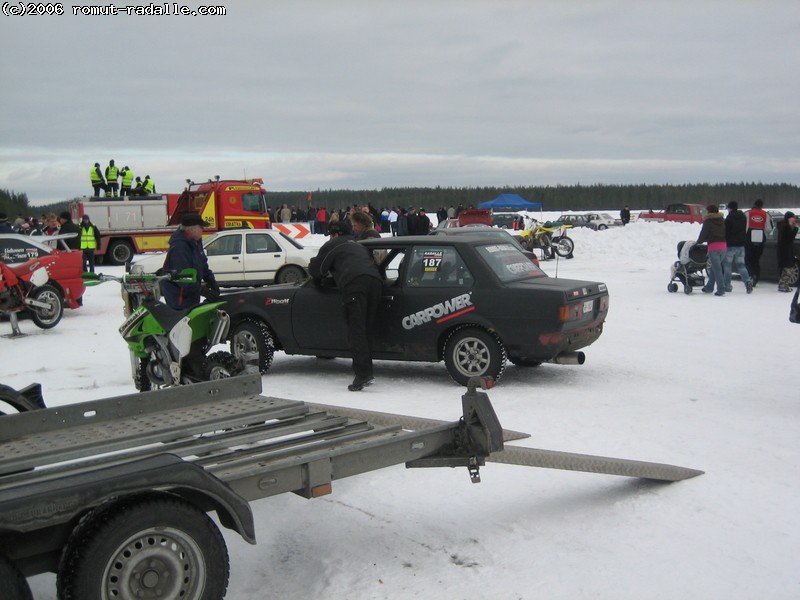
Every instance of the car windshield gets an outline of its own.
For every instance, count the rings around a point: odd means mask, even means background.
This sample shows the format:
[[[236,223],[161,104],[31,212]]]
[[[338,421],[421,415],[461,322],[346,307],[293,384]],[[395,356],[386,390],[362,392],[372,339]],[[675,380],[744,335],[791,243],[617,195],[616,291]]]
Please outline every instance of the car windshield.
[[[502,282],[507,282],[545,275],[543,271],[523,254],[513,243],[499,243],[489,245],[477,246],[476,250],[490,268]]]

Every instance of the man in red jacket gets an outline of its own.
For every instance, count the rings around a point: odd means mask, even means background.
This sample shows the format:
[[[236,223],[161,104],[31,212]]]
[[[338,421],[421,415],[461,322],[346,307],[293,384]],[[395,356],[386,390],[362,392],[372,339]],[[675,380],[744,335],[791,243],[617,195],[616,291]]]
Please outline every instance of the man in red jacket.
[[[768,236],[772,229],[771,219],[767,212],[763,210],[763,200],[757,199],[754,203],[753,208],[747,212],[747,237],[745,243],[745,261],[754,287],[760,278],[760,261],[764,246],[765,239]]]

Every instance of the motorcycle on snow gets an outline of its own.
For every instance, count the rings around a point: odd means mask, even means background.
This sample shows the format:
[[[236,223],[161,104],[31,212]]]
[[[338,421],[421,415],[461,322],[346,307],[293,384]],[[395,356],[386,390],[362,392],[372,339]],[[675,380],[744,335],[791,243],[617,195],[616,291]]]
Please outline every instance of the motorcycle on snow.
[[[20,313],[27,312],[36,326],[42,329],[49,329],[55,327],[63,317],[64,305],[62,294],[56,286],[50,283],[50,277],[46,268],[38,258],[13,267],[0,262],[0,314],[9,317],[12,327],[12,337],[23,335],[19,329],[17,320]]]
[[[132,273],[119,277],[102,274],[86,274],[86,284],[92,285],[106,281],[115,281],[121,283],[125,320],[118,330],[130,349],[132,374],[136,388],[141,391],[230,377],[242,372],[241,362],[227,351],[208,352],[215,346],[226,341],[230,324],[230,316],[220,308],[224,302],[205,302],[186,310],[175,310],[159,300],[160,283],[168,279],[179,283],[196,281],[195,269],[187,269],[179,273],[169,272],[161,275],[155,274]]]

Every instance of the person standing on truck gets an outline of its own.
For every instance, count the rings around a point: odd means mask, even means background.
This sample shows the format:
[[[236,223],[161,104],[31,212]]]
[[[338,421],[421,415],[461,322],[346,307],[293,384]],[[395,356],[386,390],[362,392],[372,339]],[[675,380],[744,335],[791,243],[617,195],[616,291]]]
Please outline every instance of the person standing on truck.
[[[106,196],[118,197],[119,185],[118,181],[119,177],[119,170],[112,158],[105,170],[106,186]]]
[[[181,223],[179,227],[171,236],[169,242],[169,248],[162,270],[167,271],[175,271],[179,273],[185,269],[195,269],[196,277],[194,281],[188,282],[166,281],[162,282],[162,294],[167,305],[176,310],[188,309],[201,303],[202,282],[207,283],[206,297],[210,299],[219,297],[219,288],[214,275],[209,266],[202,244],[202,232],[206,224],[198,213],[184,213],[181,218]]]
[[[767,212],[763,210],[763,200],[757,199],[754,203],[753,208],[747,212],[747,235],[745,249],[745,259],[749,273],[754,286],[757,285],[760,275],[760,261],[763,251],[766,237],[771,233],[772,229],[771,220]]]
[[[84,272],[95,273],[95,252],[100,243],[100,234],[98,229],[91,221],[89,215],[84,214],[81,219],[79,244],[83,254],[83,268]]]
[[[120,173],[122,179],[121,184],[120,196],[124,197],[127,196],[131,196],[132,189],[131,188],[134,178],[134,174],[130,168],[126,164],[123,168]]]
[[[59,234],[66,234],[73,233],[78,234],[70,238],[66,239],[65,241],[68,247],[72,250],[80,250],[80,228],[72,221],[70,213],[68,211],[64,211],[59,214],[60,227]]]
[[[732,272],[735,265],[748,294],[752,293],[753,285],[745,263],[745,248],[747,219],[743,212],[738,209],[738,203],[730,200],[727,204],[728,213],[725,219],[725,232],[727,248],[724,263],[725,292],[732,292]]]
[[[339,223],[330,223],[329,228],[330,239],[321,247],[317,255],[309,263],[309,272],[318,286],[324,277],[330,273],[333,277],[337,287],[341,291],[345,317],[348,329],[348,339],[352,355],[352,366],[355,376],[352,383],[347,388],[351,391],[360,391],[365,387],[374,383],[372,356],[373,335],[382,287],[382,278],[371,253],[368,249],[354,241],[350,235],[344,235],[343,226]],[[370,219],[365,213],[362,218]]]
[[[105,181],[98,162],[93,165],[95,166],[90,169],[90,179],[93,189],[93,195],[96,197],[100,197],[100,192],[103,191],[107,194],[107,190]]]
[[[145,179],[142,186],[144,193],[143,195],[152,195],[156,193],[155,184],[153,180],[151,179],[149,175],[146,175]]]
[[[135,181],[136,185],[131,195],[134,196],[145,196],[146,194],[144,187],[144,183],[139,176],[135,176]]]
[[[713,293],[715,282],[717,289],[715,296],[725,296],[725,285],[723,267],[723,263],[727,248],[725,233],[725,224],[723,216],[719,211],[719,207],[715,204],[707,206],[707,212],[703,218],[703,224],[697,240],[697,244],[708,242],[708,256],[712,266],[706,285],[701,289],[705,293]]]

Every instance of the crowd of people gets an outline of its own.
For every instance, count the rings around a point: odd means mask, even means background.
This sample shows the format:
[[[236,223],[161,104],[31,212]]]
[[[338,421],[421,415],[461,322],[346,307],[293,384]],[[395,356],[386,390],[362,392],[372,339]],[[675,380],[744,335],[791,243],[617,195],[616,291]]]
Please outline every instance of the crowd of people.
[[[93,196],[100,197],[102,193],[106,197],[119,197],[148,196],[156,193],[155,184],[148,173],[143,181],[140,176],[135,176],[132,170],[126,165],[121,169],[116,165],[113,158],[103,171],[99,162],[90,168],[90,181],[93,191]]]
[[[271,222],[278,223],[309,222],[312,233],[328,235],[328,226],[334,222],[342,224],[348,232],[352,232],[351,217],[355,212],[361,212],[370,216],[374,230],[378,233],[389,233],[393,236],[426,235],[433,229],[433,225],[424,208],[383,207],[379,210],[370,204],[359,206],[355,204],[345,209],[329,210],[324,207],[309,207],[305,209],[283,204],[280,208],[267,207]],[[456,217],[465,208],[461,204],[457,207],[441,208],[436,210],[437,222],[447,219]]]
[[[746,214],[740,210],[736,201],[727,203],[728,214],[724,218],[717,205],[708,205],[697,243],[707,243],[709,265],[708,279],[701,291],[718,296],[732,291],[732,275],[734,271],[738,272],[748,294],[752,292],[760,278],[760,263],[765,241],[771,230],[771,219],[763,208],[763,201],[758,199]],[[787,211],[777,225],[777,257],[780,274],[777,291],[789,292],[795,260],[794,251],[794,241],[798,230],[795,213]]]

